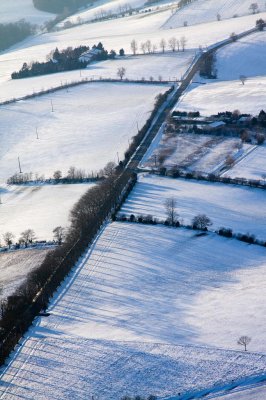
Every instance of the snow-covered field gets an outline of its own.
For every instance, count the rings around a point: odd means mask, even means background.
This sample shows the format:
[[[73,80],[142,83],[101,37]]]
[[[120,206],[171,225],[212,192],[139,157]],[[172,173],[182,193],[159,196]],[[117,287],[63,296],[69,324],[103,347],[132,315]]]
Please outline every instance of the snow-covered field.
[[[244,158],[239,162],[231,169],[227,171],[224,175],[232,177],[244,177],[248,179],[255,179],[262,180],[266,179],[266,145],[261,145],[263,146],[258,146]]]
[[[2,240],[2,234],[8,231],[12,232],[15,236],[15,241],[18,241],[21,233],[27,229],[33,229],[38,240],[49,240],[53,239],[53,229],[58,226],[67,227],[70,223],[68,219],[69,213],[73,206],[79,199],[93,184],[67,184],[32,186],[15,186],[6,185],[0,189],[1,198],[0,211],[0,236]]]
[[[160,166],[168,168],[174,167],[183,168],[204,173],[213,173],[224,165],[227,157],[230,156],[232,157],[239,153],[239,149],[242,145],[240,139],[223,137],[218,137],[207,135],[200,135],[189,133],[176,134],[168,133],[163,134],[163,128],[159,133],[157,138],[155,139],[145,155],[141,163],[141,167],[146,168],[152,168]],[[250,147],[250,146],[245,145],[243,150]]]
[[[177,110],[192,111],[200,111],[201,114],[206,116],[219,113],[217,112],[239,110],[243,113],[249,113],[256,116],[261,110],[265,108],[266,76],[261,76],[259,77],[251,78],[247,80],[244,87],[239,80],[225,81],[213,81],[212,83],[202,84],[198,84],[192,83],[187,91],[176,106]]]
[[[33,5],[32,0],[0,0],[0,23],[16,22],[22,19],[24,19],[29,22],[33,24],[41,25],[45,22],[55,17],[55,15],[37,10]]]
[[[232,228],[234,232],[246,233],[248,232],[256,235],[262,239],[266,240],[266,213],[265,194],[263,190],[245,187],[198,181],[167,178],[163,177],[159,177],[152,175],[144,174],[139,177],[138,182],[129,196],[122,208],[120,213],[125,214],[146,215],[150,214],[157,218],[166,220],[165,202],[167,198],[176,197],[178,217],[186,223],[191,223],[192,218],[199,214],[205,214],[212,220],[213,224],[212,229],[216,229],[223,226],[224,227]]]
[[[212,80],[203,80],[196,77],[194,82],[190,86],[176,106],[180,110],[185,110],[189,111],[194,110],[200,111],[202,115],[210,115],[222,111],[233,111],[237,109],[244,113],[250,113],[257,116],[261,109],[265,109],[266,77],[266,57],[264,56],[266,51],[266,32],[258,32],[246,38],[244,38],[228,46],[217,52],[217,60],[216,64],[218,79]],[[247,80],[244,86],[239,79],[240,74],[246,76]]]
[[[14,292],[15,288],[19,286],[25,279],[27,274],[35,268],[38,267],[45,257],[49,250],[45,249],[28,249],[26,250],[13,251],[4,253],[0,253],[0,289],[1,287],[0,296],[0,300],[10,295]]]
[[[221,238],[213,234],[196,238],[194,231],[123,223],[112,223],[106,227],[92,248],[82,259],[73,273],[65,282],[49,308],[50,316],[38,319],[2,376],[1,398],[10,400],[20,397],[27,399],[69,399],[96,396],[104,400],[121,398],[125,394],[146,396],[153,393],[165,399],[178,394],[232,382],[249,375],[263,374],[266,370],[266,360],[263,354],[242,352],[235,341],[244,332],[253,338],[249,351],[265,351],[265,315],[264,311],[265,269],[265,252],[263,248]],[[208,303],[204,302],[208,292]]]
[[[174,15],[170,17],[168,21],[165,23],[164,28],[173,28],[183,26],[184,22],[187,22],[188,25],[201,24],[208,22],[217,20],[217,15],[220,15],[220,23],[223,28],[224,19],[233,18],[253,13],[250,9],[251,1],[249,0],[195,0],[186,6],[176,11]],[[265,1],[263,0],[256,1],[258,8],[256,11],[260,11],[261,12],[265,11]],[[261,16],[257,15],[258,19]]]
[[[139,45],[143,42],[149,40],[158,46],[163,37],[166,41],[173,36],[180,39],[184,35],[187,40],[187,48],[194,50],[198,49],[199,45],[206,46],[227,38],[234,30],[236,33],[252,28],[255,24],[257,17],[252,15],[233,20],[228,20],[223,23],[223,29],[221,29],[221,25],[217,22],[208,23],[202,26],[200,30],[195,26],[163,30],[160,27],[169,15],[169,11],[163,11],[159,13],[150,15],[139,15],[113,20],[85,25],[70,29],[57,32],[53,32],[33,37],[15,46],[11,49],[0,56],[0,82],[4,82],[9,79],[12,72],[20,69],[24,62],[39,61],[44,61],[49,53],[57,47],[61,49],[70,46],[76,47],[82,44],[91,46],[101,41],[107,50],[115,49],[118,52],[120,48],[124,48],[127,53],[131,53],[130,44],[132,39],[136,39]],[[33,88],[30,87],[30,94]],[[266,16],[265,12],[262,17]]]
[[[137,8],[141,7],[145,5],[146,0],[129,0],[131,1],[123,0],[100,0],[93,4],[89,7],[84,9],[65,19],[62,23],[57,25],[62,26],[66,21],[70,21],[72,23],[77,23],[94,20],[95,19],[108,16],[108,15],[126,13],[131,9],[133,10]],[[162,1],[156,2],[156,7],[153,6],[152,9],[158,9],[158,5],[165,2],[165,0],[160,0]]]
[[[123,67],[126,69],[125,79],[140,80],[142,79],[149,80],[151,76],[154,80],[173,80],[180,79],[189,66],[194,56],[194,51],[186,51],[177,53],[169,52],[162,54],[131,55],[123,57],[119,57],[114,60],[110,60],[99,62],[89,65],[86,69],[46,75],[24,79],[14,80],[10,79],[5,81],[1,85],[0,102],[4,101],[49,89],[53,87],[58,87],[63,84],[74,82],[79,82],[85,80],[107,78],[118,79],[117,72],[118,68]]]
[[[167,86],[161,86],[138,84],[123,84],[90,83],[66,90],[61,90],[52,94],[38,97],[30,100],[17,102],[0,108],[0,116],[1,120],[0,135],[3,139],[0,151],[0,182],[6,179],[18,171],[17,157],[20,157],[22,171],[44,174],[47,178],[52,176],[54,171],[60,169],[65,176],[70,166],[82,168],[88,172],[97,171],[105,166],[108,161],[118,161],[118,157],[122,159],[131,139],[144,124],[153,108],[156,95],[166,90]],[[36,135],[37,128],[39,140]],[[53,105],[53,113],[51,100]]]

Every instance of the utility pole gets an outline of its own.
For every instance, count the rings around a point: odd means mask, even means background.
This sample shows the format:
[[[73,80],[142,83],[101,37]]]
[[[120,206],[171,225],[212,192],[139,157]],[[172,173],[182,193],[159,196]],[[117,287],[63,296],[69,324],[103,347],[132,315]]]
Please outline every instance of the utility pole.
[[[117,151],[117,155],[118,163],[118,165],[120,161],[119,158],[119,153]]]
[[[37,126],[36,129],[36,138],[39,139],[38,130]]]
[[[21,167],[20,158],[18,157],[19,173],[22,173]]]
[[[51,111],[54,112],[53,102],[51,98]]]

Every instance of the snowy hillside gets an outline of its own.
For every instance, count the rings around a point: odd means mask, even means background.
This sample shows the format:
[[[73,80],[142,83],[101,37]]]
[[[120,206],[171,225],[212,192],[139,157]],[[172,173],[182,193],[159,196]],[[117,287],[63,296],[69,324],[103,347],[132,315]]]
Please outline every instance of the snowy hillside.
[[[93,247],[84,257],[71,277],[67,279],[55,298],[49,310],[51,316],[38,319],[2,376],[1,398],[10,400],[22,397],[38,399],[85,398],[88,393],[98,396],[102,399],[120,399],[123,395],[139,393],[146,396],[152,393],[164,398],[199,389],[232,382],[246,376],[261,374],[266,371],[265,355],[241,352],[235,341],[244,332],[252,336],[250,351],[257,351],[265,349],[263,294],[265,289],[265,249],[231,241],[211,234],[201,237],[195,237],[195,231],[114,222],[105,229]],[[208,303],[204,302],[206,293],[209,293]],[[217,349],[211,346],[226,348],[227,350]],[[194,344],[200,344],[205,347],[198,347]]]
[[[266,147],[265,145],[259,146],[253,151],[240,161],[231,169],[227,171],[224,175],[232,177],[245,177],[249,179],[255,179],[264,180],[266,176]]]
[[[168,13],[167,11],[152,15],[133,16],[121,19],[86,25],[71,29],[41,35],[31,38],[16,46],[4,54],[0,55],[0,82],[4,82],[10,79],[11,73],[20,69],[24,62],[39,61],[45,61],[47,54],[57,46],[61,49],[70,46],[76,47],[82,44],[91,46],[101,41],[108,50],[114,49],[118,52],[120,48],[124,48],[125,52],[131,54],[130,44],[132,39],[136,39],[139,45],[143,42],[149,40],[159,48],[159,43],[163,37],[166,41],[173,36],[180,38],[185,35],[187,41],[187,47],[195,51],[200,46],[209,45],[229,37],[232,32],[241,32],[254,26],[257,16],[252,15],[232,20],[225,21],[222,29],[218,22],[206,23],[200,31],[197,26],[175,29],[161,30],[160,27],[167,17]],[[33,86],[29,86],[29,92],[32,93]],[[208,34],[211,30],[212,35]]]
[[[0,187],[1,200],[0,209],[0,238],[6,231],[11,231],[15,236],[15,241],[18,241],[21,233],[27,229],[33,229],[38,240],[53,240],[53,229],[57,226],[61,226],[65,227],[69,226],[69,213],[73,206],[79,199],[93,184],[59,184],[57,185],[12,186],[8,185]]]
[[[218,51],[216,55],[216,66],[218,75],[218,79],[223,81],[230,80],[238,80],[240,75],[244,75],[248,78],[253,77],[266,76],[266,59],[265,55],[266,51],[266,31],[258,32],[229,45]]]
[[[265,194],[263,190],[245,187],[206,182],[198,181],[167,178],[150,175],[142,175],[120,211],[120,214],[148,215],[150,214],[157,218],[166,220],[165,202],[167,198],[175,197],[177,201],[177,210],[179,217],[186,224],[190,224],[193,217],[199,214],[206,214],[213,222],[212,230],[223,226],[231,229],[235,232],[245,233],[249,232],[256,235],[262,239],[266,240],[266,213]]]
[[[217,52],[217,59],[216,64],[218,80],[203,80],[196,77],[175,108],[188,111],[195,110],[200,111],[202,115],[210,115],[218,112],[227,110],[232,111],[237,109],[244,113],[250,113],[256,116],[265,106],[266,76],[266,60],[265,56],[266,48],[266,32],[259,32],[229,45]],[[239,79],[240,74],[246,76],[247,80],[244,86]]]
[[[241,84],[240,80],[224,81],[217,81],[215,80],[210,83],[204,84],[191,84],[188,90],[177,104],[176,109],[187,111],[199,111],[202,115],[207,116],[219,113],[217,112],[239,110],[243,113],[249,113],[256,116],[265,106],[266,76],[261,76],[259,77],[251,78],[247,80],[244,86]]]
[[[33,24],[41,25],[45,22],[55,17],[55,15],[37,10],[33,5],[32,0],[0,0],[0,23],[16,22],[19,20],[24,19],[29,22]]]
[[[164,24],[163,28],[174,28],[182,26],[186,21],[188,25],[201,24],[212,21],[216,21],[219,17],[221,25],[224,25],[223,19],[234,18],[253,13],[252,9],[250,7],[252,1],[248,0],[193,0],[190,4],[176,11],[174,15]],[[265,0],[259,0],[255,3],[258,5],[256,12],[265,12]]]
[[[122,84],[90,83],[66,90],[61,90],[52,94],[34,98],[30,100],[17,102],[0,108],[1,125],[0,130],[0,137],[5,137],[0,150],[0,183],[18,171],[17,157],[20,156],[22,171],[45,174],[46,178],[52,177],[54,171],[60,169],[65,177],[70,166],[81,168],[88,172],[97,171],[105,166],[108,161],[118,161],[118,157],[122,159],[131,139],[144,124],[152,111],[156,95],[167,90],[167,86],[132,84]],[[36,135],[36,128],[38,133],[39,140]],[[6,135],[7,126],[9,134]],[[14,121],[11,125],[10,120]]]
[[[0,97],[0,101],[4,101],[49,89],[52,87],[59,87],[64,83],[79,82],[86,79],[118,79],[117,72],[118,68],[124,67],[126,70],[125,79],[141,80],[143,77],[146,81],[151,79],[173,80],[180,79],[189,66],[194,56],[194,51],[189,50],[184,53],[183,52],[175,53],[169,51],[162,54],[129,55],[124,57],[118,57],[114,60],[110,60],[94,63],[90,65],[85,69],[52,74],[24,79],[14,80],[9,79],[3,80],[0,85],[1,89]]]
[[[49,250],[45,249],[28,249],[26,250],[14,251],[6,253],[0,253],[0,288],[2,289],[0,293],[0,300],[12,294],[15,288],[21,284],[26,278],[27,274],[32,270],[40,265]]]

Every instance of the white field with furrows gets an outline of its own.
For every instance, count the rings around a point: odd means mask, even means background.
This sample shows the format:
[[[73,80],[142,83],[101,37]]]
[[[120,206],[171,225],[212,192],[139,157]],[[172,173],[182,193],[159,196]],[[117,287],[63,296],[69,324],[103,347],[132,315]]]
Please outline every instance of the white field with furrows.
[[[266,239],[266,215],[265,192],[261,189],[253,189],[248,187],[181,179],[175,179],[145,174],[143,174],[138,177],[138,182],[135,186],[121,209],[120,214],[133,215],[151,215],[162,220],[167,218],[165,206],[166,199],[174,197],[177,203],[176,210],[179,215],[179,219],[186,224],[190,224],[193,217],[199,214],[206,214],[213,222],[211,229],[217,229],[221,227],[231,228],[236,233],[251,233],[264,240]]]
[[[5,23],[16,22],[24,18],[28,22],[34,24],[41,25],[45,22],[55,17],[55,15],[50,13],[40,11],[36,9],[33,5],[33,0],[0,0],[0,23]]]
[[[85,183],[83,184],[35,185],[31,186],[21,185],[6,185],[0,188],[1,199],[0,210],[0,237],[3,245],[2,235],[8,231],[12,232],[15,236],[14,242],[18,241],[21,233],[27,229],[34,229],[37,240],[53,240],[53,229],[58,226],[66,227],[70,226],[69,213],[73,206],[79,199],[92,185],[91,183]]]
[[[203,173],[214,173],[222,168],[226,161],[226,157],[236,157],[238,153],[241,154],[250,149],[251,145],[242,145],[241,140],[237,138],[218,137],[207,135],[201,135],[190,133],[164,133],[164,129],[161,129],[146,153],[141,162],[141,167],[150,169],[160,166],[170,169],[171,167],[183,168],[190,171],[197,171]]]
[[[199,237],[191,230],[123,223],[112,223],[105,228],[93,246],[80,261],[75,269],[62,285],[48,309],[50,316],[37,319],[6,368],[2,370],[1,398],[11,400],[20,397],[27,399],[62,399],[87,398],[89,394],[104,399],[118,399],[127,394],[147,396],[152,393],[162,398],[174,398],[181,394],[224,385],[252,376],[266,374],[266,360],[263,353],[252,353],[265,350],[264,328],[265,324],[264,300],[265,282],[265,248],[253,246],[219,237],[212,233]],[[235,342],[243,332],[252,337],[247,354]],[[204,301],[208,293],[208,302]]]
[[[221,20],[219,21],[222,29],[226,19],[231,18],[238,19],[236,18],[245,15],[252,14],[253,12],[250,8],[250,4],[254,3],[249,0],[195,0],[186,6],[176,10],[176,11],[165,24],[163,28],[174,28],[182,26],[186,21],[188,25],[201,24],[212,21],[217,21],[217,16],[219,15]],[[265,12],[265,0],[258,0],[256,3],[258,7],[255,12]],[[256,14],[257,18],[260,19],[260,14]]]
[[[69,46],[76,47],[80,45],[86,45],[91,46],[101,41],[107,50],[115,49],[118,52],[120,48],[124,48],[126,53],[131,53],[130,44],[133,38],[137,41],[139,46],[139,53],[141,53],[140,44],[149,40],[158,46],[163,37],[166,41],[173,36],[180,39],[184,35],[187,40],[187,48],[197,50],[200,46],[210,45],[222,40],[228,38],[233,31],[237,33],[253,27],[258,16],[249,15],[238,19],[224,21],[222,30],[218,22],[213,22],[204,24],[199,31],[197,26],[186,27],[175,29],[162,30],[161,25],[169,15],[169,11],[163,11],[159,13],[148,15],[143,14],[119,19],[96,23],[83,25],[75,28],[39,35],[26,40],[0,55],[0,90],[1,88],[1,83],[10,79],[11,73],[20,69],[24,62],[39,61],[45,61],[48,54],[57,47],[61,49],[65,48]],[[32,87],[30,87],[28,92],[32,93]],[[265,12],[262,16],[262,18],[266,16]]]
[[[61,90],[54,93],[0,107],[1,126],[0,131],[0,137],[4,138],[0,151],[0,183],[18,171],[18,157],[20,157],[22,171],[43,174],[48,178],[53,176],[53,171],[60,169],[65,177],[70,166],[81,168],[87,172],[96,171],[104,167],[107,162],[112,161],[118,162],[118,158],[122,159],[131,139],[145,123],[153,109],[156,95],[167,90],[167,86],[137,84],[103,83],[91,83],[66,90]]]
[[[195,110],[200,111],[202,115],[210,115],[222,111],[233,111],[237,109],[244,113],[249,113],[255,115],[259,113],[261,109],[265,109],[266,77],[266,60],[265,56],[266,48],[266,32],[258,32],[248,37],[242,39],[225,47],[217,52],[217,57],[216,66],[218,79],[210,80],[201,79],[197,76],[176,106],[177,109],[190,111]],[[244,86],[239,79],[240,75],[244,75],[247,79]]]
[[[116,60],[110,60],[94,63],[90,65],[85,69],[45,75],[41,76],[15,80],[10,79],[1,83],[0,102],[13,99],[18,98],[45,90],[74,82],[80,82],[85,80],[114,79],[119,79],[117,74],[118,68],[124,67],[126,71],[124,79],[135,80],[140,80],[144,79],[150,81],[151,77],[154,80],[170,80],[175,81],[180,79],[191,63],[195,52],[189,49],[188,51],[175,53],[168,51],[163,54],[130,55],[122,57],[117,56]]]
[[[230,176],[234,178],[237,177],[244,177],[248,179],[265,180],[266,178],[266,145],[261,145],[263,146],[258,146],[251,152],[237,163],[229,170],[222,175]]]
[[[26,250],[13,251],[4,253],[0,252],[0,299],[5,298],[13,293],[16,288],[25,280],[28,273],[34,269],[39,266],[44,259],[49,250],[47,249],[24,249]]]

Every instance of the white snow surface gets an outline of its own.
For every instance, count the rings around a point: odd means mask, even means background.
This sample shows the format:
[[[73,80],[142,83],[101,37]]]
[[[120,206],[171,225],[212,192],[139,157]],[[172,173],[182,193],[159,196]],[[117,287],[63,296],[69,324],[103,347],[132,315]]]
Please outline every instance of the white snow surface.
[[[151,215],[162,220],[166,220],[165,202],[167,198],[174,197],[177,202],[176,208],[180,219],[186,224],[190,224],[193,217],[199,214],[205,214],[212,220],[213,224],[212,229],[217,229],[220,227],[232,228],[235,233],[251,233],[264,240],[266,239],[266,215],[265,192],[260,189],[252,189],[248,187],[200,181],[168,178],[164,177],[160,177],[153,175],[143,174],[138,176],[138,182],[135,186],[121,209],[120,214],[133,215]]]
[[[176,106],[177,109],[189,111],[194,110],[200,111],[202,115],[210,115],[222,111],[233,111],[237,109],[244,113],[249,113],[255,115],[259,113],[261,109],[265,109],[266,77],[266,59],[265,55],[266,49],[266,31],[258,32],[229,45],[218,51],[216,65],[218,75],[218,79],[210,80],[205,80],[195,77],[194,81],[189,87]],[[247,80],[244,86],[239,79],[240,74],[246,76]]]
[[[10,231],[15,235],[15,241],[18,241],[21,233],[27,229],[33,229],[38,240],[53,240],[53,229],[58,226],[66,227],[70,226],[69,213],[73,206],[79,199],[93,184],[83,183],[85,184],[69,184],[24,186],[6,185],[0,188],[1,197],[0,212],[0,238],[5,232]]]
[[[90,83],[74,87],[68,90],[61,90],[54,93],[0,107],[0,116],[1,120],[0,135],[2,139],[2,145],[0,151],[0,183],[18,171],[17,157],[20,156],[22,171],[45,174],[46,178],[52,177],[54,171],[60,169],[65,177],[70,166],[84,169],[88,172],[97,171],[105,166],[108,161],[118,161],[117,156],[122,159],[131,139],[137,132],[137,124],[140,129],[148,118],[153,108],[156,95],[167,90],[167,86],[115,83],[110,84],[102,83]],[[38,132],[39,140],[36,135],[36,127]],[[52,111],[51,100],[53,105],[53,113]]]
[[[249,347],[250,351],[265,351],[265,316],[263,304],[265,285],[265,249],[222,238],[210,233],[206,236],[196,237],[194,231],[156,226],[149,226],[125,223],[112,223],[107,226],[89,251],[80,261],[70,277],[66,279],[49,308],[50,316],[36,319],[35,324],[13,356],[2,377],[1,398],[11,400],[20,397],[27,399],[84,399],[96,394],[101,399],[120,399],[124,394],[146,396],[152,393],[164,398],[190,391],[222,384],[252,375],[265,374],[266,362],[264,354],[240,352],[235,341],[244,332],[254,338]],[[208,303],[203,301],[206,291],[209,295]]]
[[[11,251],[4,253],[0,252],[0,288],[2,289],[0,293],[0,299],[5,298],[13,293],[16,288],[25,280],[28,273],[40,265],[43,260],[50,249],[32,249],[28,249],[22,250]]]
[[[24,19],[29,22],[33,24],[41,25],[45,22],[55,17],[55,15],[53,14],[37,10],[33,5],[33,0],[0,0],[0,23],[5,23],[16,22],[22,19]]]
[[[123,67],[126,69],[125,79],[136,80],[142,79],[149,80],[152,76],[154,80],[158,80],[159,76],[164,80],[173,80],[180,79],[189,66],[194,56],[194,51],[190,51],[175,53],[171,52],[167,52],[163,54],[130,55],[123,57],[118,57],[114,60],[110,60],[94,63],[90,65],[85,69],[65,72],[46,75],[24,79],[14,80],[10,79],[2,82],[1,86],[0,101],[4,101],[22,97],[27,95],[56,87],[60,87],[63,84],[88,80],[103,79],[118,79],[117,72],[118,68]]]
[[[223,175],[229,176],[234,178],[237,177],[244,177],[248,179],[256,179],[260,180],[265,179],[266,173],[266,145],[262,145],[256,147],[256,148],[229,170]]]
[[[173,28],[183,26],[184,22],[187,22],[188,25],[201,24],[208,22],[217,20],[217,16],[219,13],[221,20],[219,22],[221,26],[225,23],[224,19],[233,18],[253,13],[250,9],[251,4],[250,0],[192,0],[192,2],[186,6],[179,9],[171,16],[164,26],[166,28]],[[258,4],[258,11],[265,12],[265,4],[264,0],[259,0],[255,2]],[[258,20],[260,16],[257,14]]]
[[[175,109],[187,111],[200,111],[201,115],[209,116],[224,111],[230,111],[239,110],[243,113],[248,113],[252,115],[258,115],[259,111],[265,108],[266,76],[259,76],[261,77],[249,78],[243,87],[239,80],[225,81],[214,81],[211,83],[203,84],[198,84],[192,83],[188,89],[177,104]]]
[[[258,16],[251,15],[234,20],[228,20],[224,22],[222,30],[218,22],[213,22],[202,25],[200,30],[197,26],[186,27],[175,29],[161,30],[161,25],[169,15],[169,11],[164,11],[159,13],[150,15],[138,15],[119,19],[96,23],[83,25],[75,28],[39,35],[26,40],[0,55],[0,83],[4,82],[10,79],[11,73],[20,69],[24,62],[39,61],[45,61],[47,55],[57,47],[60,49],[70,46],[88,45],[91,46],[101,41],[107,50],[115,49],[118,52],[120,48],[124,48],[126,53],[131,53],[130,44],[132,39],[136,39],[138,43],[145,42],[149,39],[158,46],[162,38],[168,39],[174,36],[178,38],[185,36],[187,39],[187,48],[194,50],[200,46],[210,45],[218,41],[228,38],[233,31],[237,33],[253,27]],[[32,93],[32,86],[29,86],[29,93]],[[262,18],[266,16],[265,12],[262,16]]]

